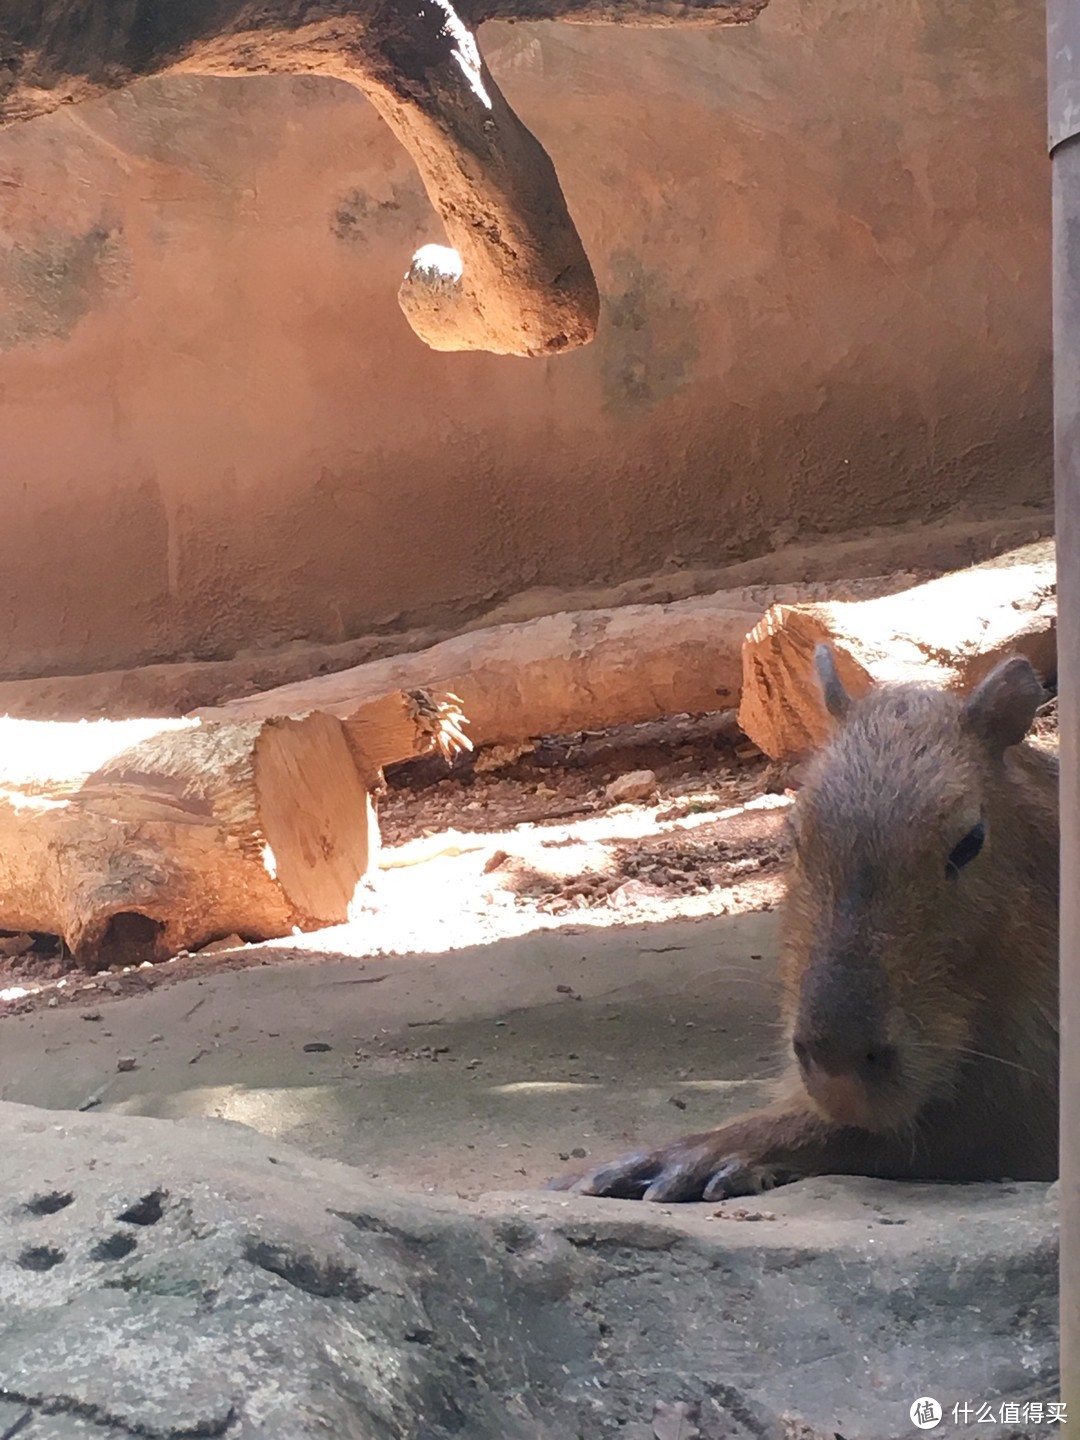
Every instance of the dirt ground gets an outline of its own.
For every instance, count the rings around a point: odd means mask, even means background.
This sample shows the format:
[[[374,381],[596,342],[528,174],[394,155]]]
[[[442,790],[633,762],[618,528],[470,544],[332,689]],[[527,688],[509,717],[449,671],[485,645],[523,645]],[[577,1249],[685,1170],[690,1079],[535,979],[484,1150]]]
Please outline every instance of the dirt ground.
[[[784,820],[797,776],[779,773],[720,715],[547,740],[527,755],[461,759],[451,775],[440,762],[418,762],[393,773],[380,806],[382,861],[347,925],[263,945],[229,944],[153,967],[123,968],[92,977],[67,971],[48,936],[0,962],[0,1098],[57,1109],[95,1108],[147,1115],[223,1117],[352,1164],[368,1177],[401,1186],[461,1193],[528,1188],[575,1164],[708,1126],[761,1100],[778,1058],[775,909],[782,895]],[[1036,725],[1038,736],[1054,742],[1057,701],[1050,699]],[[608,788],[628,784],[638,798],[620,802]]]
[[[778,777],[721,716],[558,739],[494,772],[470,761],[449,777],[421,764],[392,777],[379,811],[384,845],[380,868],[345,926],[266,945],[240,946],[92,977],[67,972],[47,939],[1,963],[1,1098],[56,1108],[98,1108],[153,1115],[209,1115],[238,1120],[401,1186],[470,1193],[535,1184],[588,1157],[700,1127],[758,1100],[775,1052],[775,905],[780,896],[784,813],[792,798]],[[635,801],[617,803],[606,787],[643,770]]]

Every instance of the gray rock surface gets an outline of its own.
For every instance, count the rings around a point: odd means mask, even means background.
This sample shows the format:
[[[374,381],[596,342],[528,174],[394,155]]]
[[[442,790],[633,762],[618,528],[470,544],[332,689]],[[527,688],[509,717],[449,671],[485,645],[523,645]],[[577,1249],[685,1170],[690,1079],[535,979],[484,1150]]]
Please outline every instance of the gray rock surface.
[[[1056,1399],[1056,1213],[1045,1186],[902,1187],[861,1180],[804,1182],[749,1206],[659,1208],[547,1195],[492,1195],[477,1203],[375,1190],[342,1165],[316,1159],[230,1123],[66,1114],[0,1104],[0,1206],[0,1437],[39,1440],[205,1437],[360,1440],[827,1440],[887,1440],[919,1434],[908,1417],[912,1400],[930,1393],[947,1409],[939,1434],[1028,1435],[1024,1426],[953,1425],[953,1404]]]

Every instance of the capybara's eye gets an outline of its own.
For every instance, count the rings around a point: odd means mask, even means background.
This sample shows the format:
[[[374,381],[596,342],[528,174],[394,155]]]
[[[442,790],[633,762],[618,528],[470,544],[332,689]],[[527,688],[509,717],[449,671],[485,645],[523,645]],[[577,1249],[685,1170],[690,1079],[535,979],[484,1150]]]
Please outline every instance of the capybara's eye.
[[[954,848],[949,856],[946,867],[947,874],[953,879],[967,865],[976,858],[982,849],[985,837],[985,824],[981,820]]]

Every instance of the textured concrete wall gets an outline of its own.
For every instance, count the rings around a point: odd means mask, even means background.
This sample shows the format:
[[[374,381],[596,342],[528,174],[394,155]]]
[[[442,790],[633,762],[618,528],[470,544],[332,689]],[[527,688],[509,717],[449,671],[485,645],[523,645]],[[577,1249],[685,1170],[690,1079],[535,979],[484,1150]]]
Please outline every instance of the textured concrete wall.
[[[775,0],[762,22],[740,33],[488,26],[483,38],[494,72],[556,161],[605,298],[601,335],[591,348],[551,361],[432,354],[410,333],[394,295],[414,245],[442,237],[408,161],[362,98],[346,88],[306,79],[158,82],[0,135],[0,676],[232,654],[302,638],[330,641],[413,621],[455,621],[523,588],[615,581],[681,560],[713,564],[761,553],[792,538],[923,520],[956,503],[981,516],[1046,504],[1050,494],[1048,231],[1042,12],[1025,0],[818,0],[806,7]]]

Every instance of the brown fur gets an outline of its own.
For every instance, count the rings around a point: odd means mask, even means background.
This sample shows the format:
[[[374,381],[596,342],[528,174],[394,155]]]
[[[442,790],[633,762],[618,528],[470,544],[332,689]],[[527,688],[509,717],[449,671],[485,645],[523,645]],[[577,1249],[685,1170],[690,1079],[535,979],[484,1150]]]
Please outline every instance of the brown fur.
[[[553,1184],[586,1193],[672,1201],[740,1195],[804,1175],[842,1173],[929,1180],[1052,1179],[1058,1172],[1058,841],[1056,756],[1023,740],[1043,692],[1026,660],[1007,660],[967,699],[920,686],[881,687],[854,705],[842,695],[827,653],[819,658],[823,689],[838,732],[810,766],[792,814],[793,850],[782,929],[783,1017],[793,1058],[774,1105],[714,1130]],[[948,859],[981,822],[983,847],[957,870]]]

